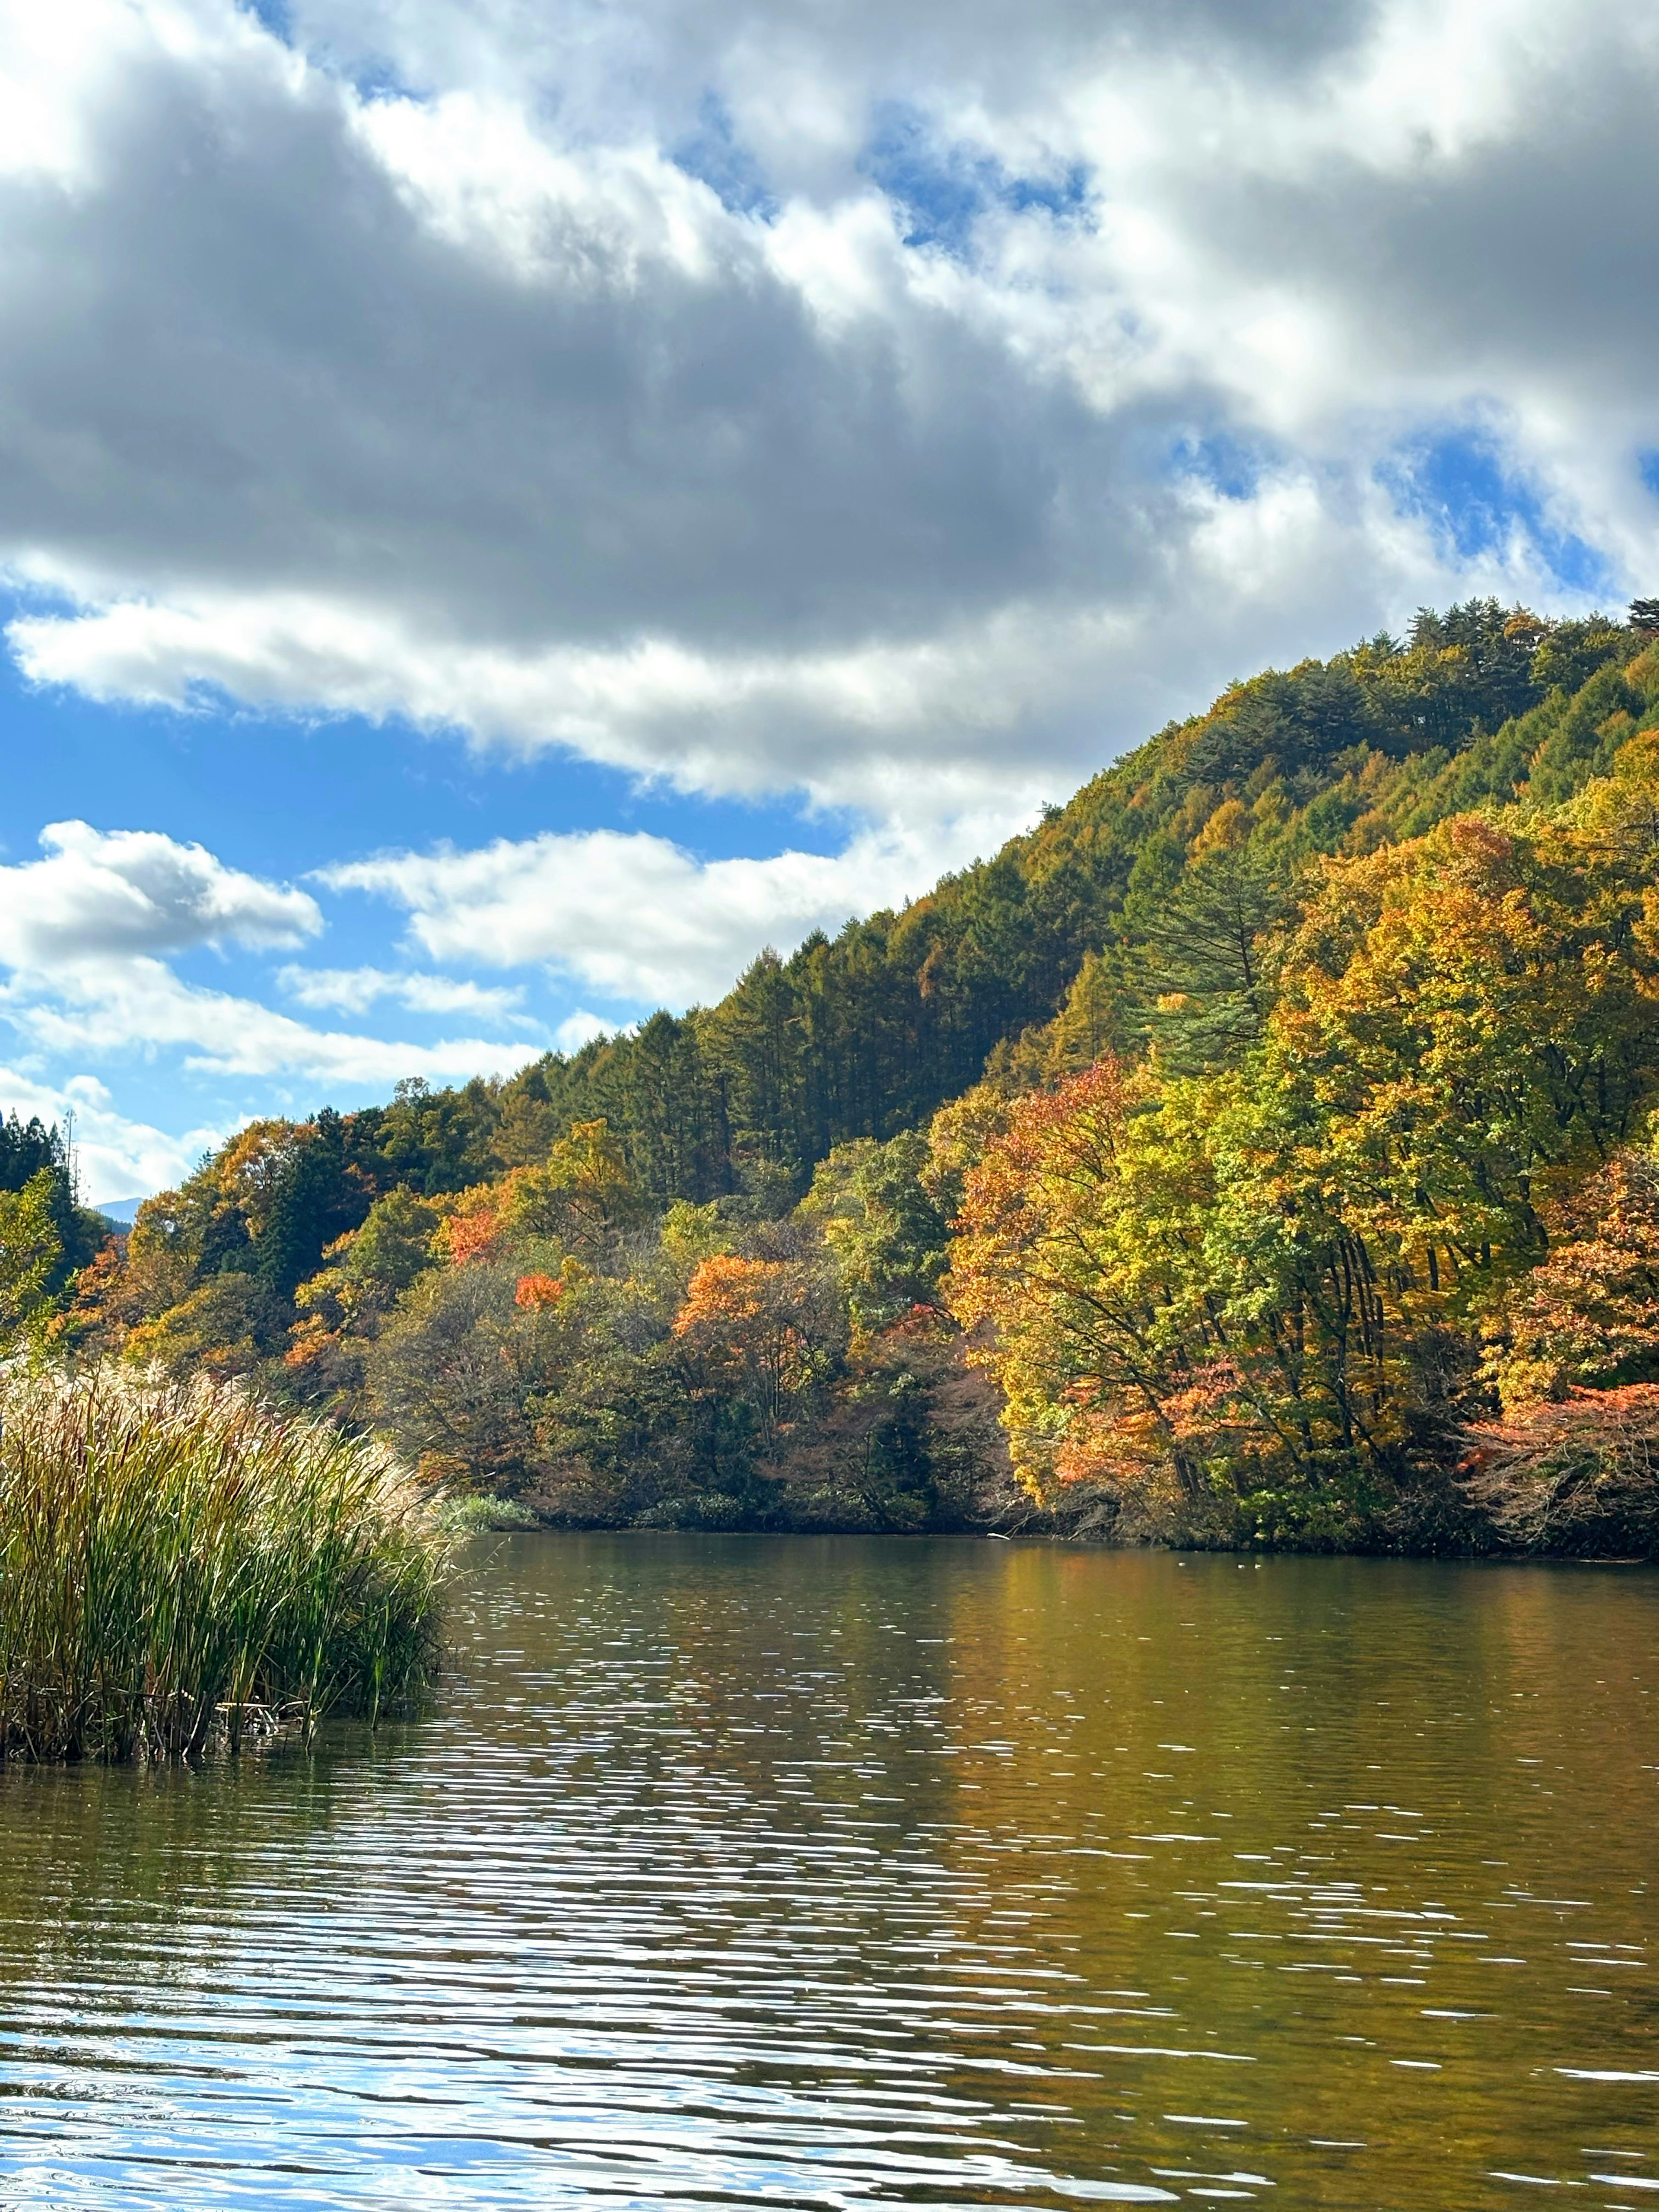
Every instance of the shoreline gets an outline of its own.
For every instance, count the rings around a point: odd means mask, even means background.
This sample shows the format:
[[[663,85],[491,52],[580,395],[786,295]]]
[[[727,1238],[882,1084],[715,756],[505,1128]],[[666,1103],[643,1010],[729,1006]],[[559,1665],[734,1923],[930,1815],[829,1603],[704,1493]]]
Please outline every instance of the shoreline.
[[[1205,1546],[1164,1541],[1122,1542],[1044,1529],[1004,1531],[981,1528],[888,1528],[669,1525],[539,1520],[484,1522],[457,1530],[464,1537],[493,1536],[761,1539],[777,1540],[960,1541],[1025,1545],[1054,1550],[1133,1555],[1244,1559],[1370,1559],[1397,1562],[1437,1562],[1470,1565],[1546,1565],[1632,1570],[1659,1569],[1659,1555],[1601,1554],[1510,1547],[1474,1549],[1270,1545]]]

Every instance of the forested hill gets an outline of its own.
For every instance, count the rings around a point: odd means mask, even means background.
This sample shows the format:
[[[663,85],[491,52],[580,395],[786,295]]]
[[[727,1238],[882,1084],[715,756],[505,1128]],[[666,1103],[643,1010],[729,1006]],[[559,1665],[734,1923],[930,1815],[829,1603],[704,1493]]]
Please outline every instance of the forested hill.
[[[574,1124],[604,1121],[641,1197],[655,1206],[743,1194],[762,1212],[784,1212],[836,1145],[917,1127],[987,1071],[1025,1084],[1086,1066],[1107,1048],[1133,1052],[1158,1032],[1167,1060],[1224,1061],[1248,1042],[1267,1006],[1253,945],[1286,918],[1306,860],[1412,838],[1458,810],[1516,798],[1554,804],[1583,786],[1648,714],[1651,684],[1630,665],[1652,641],[1646,602],[1629,623],[1601,617],[1554,624],[1489,600],[1419,615],[1404,642],[1382,635],[1345,653],[1232,685],[1204,715],[1167,727],[1000,850],[907,906],[811,939],[787,959],[764,953],[721,1002],[537,1061],[511,1079],[436,1091],[407,1082],[387,1106],[246,1130],[179,1190],[147,1203],[148,1235],[180,1255],[181,1283],[249,1271],[284,1301],[388,1189],[441,1198],[545,1159]]]
[[[7,1128],[1,1154],[0,1341],[25,1328],[45,1357],[231,1382],[383,1433],[430,1480],[520,1498],[562,1522],[708,1527],[945,1528],[1057,1512],[1124,1538],[1479,1548],[1511,1542],[1659,1550],[1659,1171],[1650,1144],[1659,1068],[1659,609],[1564,624],[1483,602],[1227,691],[1205,715],[1166,729],[997,854],[908,907],[756,963],[724,1000],[490,1083],[245,1128],[87,1263],[52,1133]]]
[[[1382,635],[1337,657],[1235,684],[1204,715],[1167,728],[1094,780],[1032,830],[908,906],[811,939],[787,960],[764,953],[719,1005],[678,1018],[659,1012],[633,1033],[592,1043],[571,1059],[551,1054],[505,1085],[404,1099],[385,1125],[394,1152],[434,1193],[541,1158],[574,1121],[604,1118],[624,1145],[635,1180],[653,1198],[708,1200],[769,1176],[801,1191],[814,1164],[842,1141],[912,1127],[979,1079],[989,1054],[1060,1011],[1091,954],[1075,1016],[1094,1045],[1124,1044],[1151,1001],[1204,981],[1225,985],[1241,929],[1260,928],[1298,858],[1413,836],[1456,809],[1512,798],[1524,781],[1540,800],[1563,798],[1597,769],[1646,701],[1622,672],[1646,640],[1641,630],[1602,618],[1553,625],[1487,600],[1419,617],[1403,643]],[[1231,917],[1184,915],[1182,886],[1195,860],[1223,837],[1244,844],[1243,907]]]

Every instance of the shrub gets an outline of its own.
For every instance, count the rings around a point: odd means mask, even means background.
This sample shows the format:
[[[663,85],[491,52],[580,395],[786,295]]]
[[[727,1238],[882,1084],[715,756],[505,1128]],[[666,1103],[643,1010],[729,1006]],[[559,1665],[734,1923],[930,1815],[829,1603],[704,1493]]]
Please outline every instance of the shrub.
[[[1502,1541],[1524,1548],[1574,1553],[1616,1551],[1650,1555],[1659,1548],[1659,1384],[1639,1383],[1600,1391],[1575,1389],[1564,1402],[1542,1401],[1512,1410],[1503,1421],[1476,1425],[1469,1431],[1473,1449],[1462,1488],[1472,1504],[1487,1516]]]
[[[515,1499],[475,1493],[446,1498],[435,1508],[438,1524],[447,1532],[458,1535],[537,1529],[544,1526],[540,1515]]]

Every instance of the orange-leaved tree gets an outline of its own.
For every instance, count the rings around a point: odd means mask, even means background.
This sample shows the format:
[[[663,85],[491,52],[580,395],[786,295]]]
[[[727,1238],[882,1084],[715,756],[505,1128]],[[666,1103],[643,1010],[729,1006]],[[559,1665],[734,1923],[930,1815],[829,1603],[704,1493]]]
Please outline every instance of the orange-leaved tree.
[[[1659,1376],[1659,1167],[1650,1152],[1625,1149],[1551,1210],[1552,1249],[1545,1261],[1511,1288],[1491,1316],[1488,1370],[1506,1409],[1567,1399],[1573,1392],[1650,1382]]]
[[[455,1267],[465,1266],[492,1258],[503,1232],[504,1187],[495,1182],[473,1186],[455,1196],[433,1236],[433,1249]]]
[[[457,1266],[495,1258],[516,1243],[532,1239],[556,1245],[560,1250],[592,1255],[619,1231],[642,1222],[649,1210],[630,1176],[623,1150],[600,1120],[573,1125],[569,1135],[555,1145],[547,1160],[537,1165],[516,1167],[496,1181],[471,1187],[451,1201],[435,1241],[436,1249]]]
[[[702,1365],[714,1387],[738,1389],[754,1407],[763,1447],[772,1449],[795,1402],[832,1372],[844,1343],[844,1322],[839,1300],[822,1267],[811,1260],[768,1259],[717,1254],[698,1261],[672,1325],[673,1335]]]

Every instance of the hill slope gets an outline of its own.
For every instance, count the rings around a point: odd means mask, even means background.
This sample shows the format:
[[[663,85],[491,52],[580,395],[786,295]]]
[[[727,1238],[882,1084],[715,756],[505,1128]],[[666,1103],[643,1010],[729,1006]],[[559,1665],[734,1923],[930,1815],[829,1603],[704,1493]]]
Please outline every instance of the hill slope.
[[[782,1169],[797,1188],[836,1144],[913,1127],[977,1079],[991,1051],[1057,1012],[1088,954],[1104,955],[1122,985],[1192,857],[1192,841],[1223,804],[1249,808],[1250,833],[1281,868],[1291,857],[1419,831],[1461,806],[1511,797],[1528,775],[1540,796],[1565,797],[1606,757],[1607,717],[1642,708],[1620,674],[1644,640],[1623,626],[1599,621],[1552,626],[1488,602],[1420,617],[1405,643],[1378,639],[1330,662],[1265,674],[1231,690],[1203,716],[1169,728],[1099,775],[1033,830],[902,909],[850,924],[832,941],[816,936],[787,960],[764,954],[719,1005],[678,1018],[659,1013],[630,1036],[594,1043],[568,1060],[552,1055],[500,1090],[487,1144],[503,1165],[536,1158],[574,1121],[603,1116],[622,1139],[641,1185],[658,1199],[715,1197],[763,1163]]]
[[[450,1092],[404,1085],[387,1106],[246,1128],[81,1274],[59,1341],[187,1372],[205,1368],[382,1426],[433,1473],[536,1495],[563,1518],[647,1523],[917,1528],[975,1524],[1066,1493],[1108,1525],[1211,1540],[1482,1542],[1522,1527],[1560,1452],[1592,1474],[1659,1430],[1659,1182],[1642,1145],[1659,1066],[1658,742],[1659,645],[1641,622],[1553,623],[1484,602],[1419,618],[1411,635],[1232,686],[1206,714],[1164,730],[998,853],[911,904],[756,963],[720,1004]],[[1491,1452],[1527,1473],[1477,1510],[1457,1470]],[[1646,1542],[1635,1505],[1618,1509],[1620,1543]],[[1582,1527],[1607,1533],[1594,1474]],[[1597,1392],[1583,1421],[1547,1410]]]

